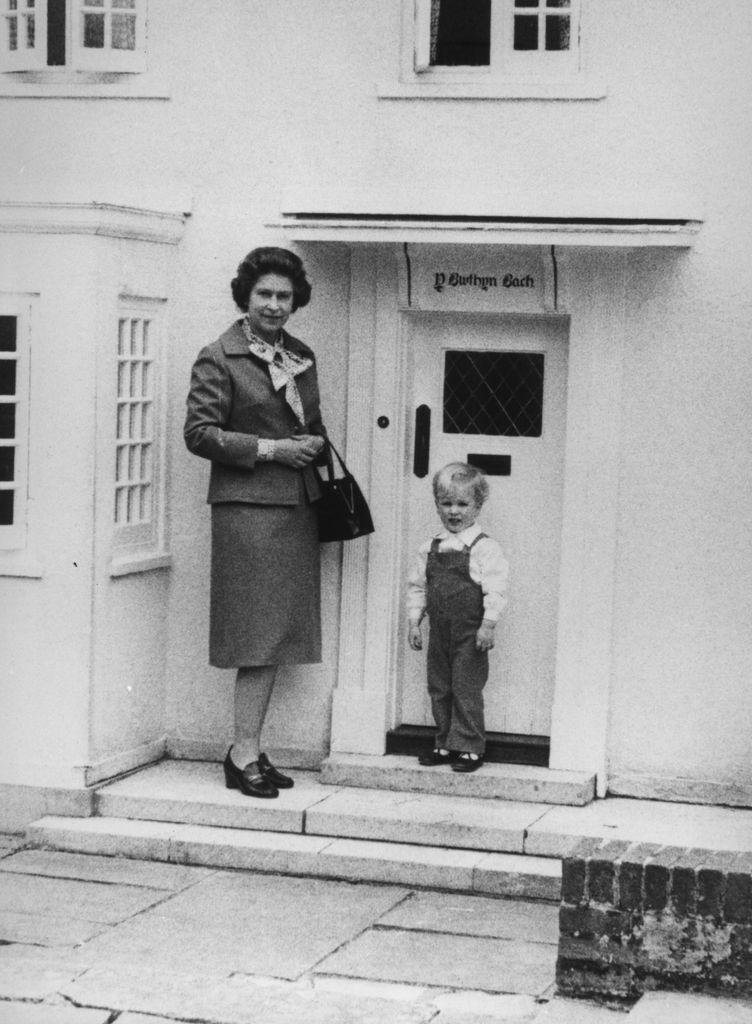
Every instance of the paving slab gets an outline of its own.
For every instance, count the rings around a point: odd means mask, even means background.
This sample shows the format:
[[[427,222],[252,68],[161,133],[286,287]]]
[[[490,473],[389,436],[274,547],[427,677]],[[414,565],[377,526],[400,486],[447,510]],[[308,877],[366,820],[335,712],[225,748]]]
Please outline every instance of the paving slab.
[[[210,869],[115,857],[46,850],[28,849],[19,851],[0,861],[0,873],[4,872],[123,884],[175,892],[194,884],[211,873]]]
[[[294,789],[282,791],[278,799],[271,801],[252,799],[235,790],[228,790],[225,785],[222,765],[216,763],[165,760],[101,788],[96,793],[95,804],[97,814],[104,817],[119,817],[224,827],[302,833],[305,811],[333,794],[332,789],[320,783],[318,773],[291,771],[295,784]]]
[[[7,913],[60,917],[67,915],[76,920],[109,924],[121,921],[157,903],[165,897],[163,891],[115,884],[84,882],[78,880],[0,873],[0,908]]]
[[[80,964],[76,964],[68,950],[63,955],[59,950],[39,947],[10,945],[0,947],[0,999],[9,1000],[44,1000],[56,995],[64,985],[79,975],[86,968]]]
[[[108,1024],[110,1016],[109,1009],[100,1009],[32,1003],[9,1002],[0,1004],[0,1024]]]
[[[419,792],[477,798],[582,806],[594,799],[594,776],[584,772],[559,771],[533,766],[486,763],[480,771],[467,775],[453,772],[449,766],[428,769],[420,767],[415,758],[398,755],[337,754],[325,759],[321,769],[321,781],[326,784],[395,790],[405,792]]]
[[[750,1024],[752,1020],[752,1001],[732,1000],[697,994],[658,992],[644,994],[628,1015],[625,1024]]]
[[[534,1024],[631,1024],[631,1018],[623,1008],[612,1008],[583,1000],[570,999],[556,996],[541,1007],[538,1013],[534,1018]],[[677,1018],[670,1024],[686,1024],[681,1018]],[[703,1024],[717,1024],[712,1020],[708,1020]]]
[[[477,798],[350,788],[342,790],[307,810],[305,827],[307,833],[471,849],[523,853],[526,830],[541,817],[549,805],[482,800]]]
[[[533,1021],[540,1006],[534,996],[520,995],[492,995],[476,992],[462,992],[438,996],[433,1002],[439,1011],[438,1015],[432,1020],[432,1024],[508,1024],[526,1024]]]
[[[583,838],[591,837],[733,851],[749,851],[752,847],[752,810],[618,798],[608,798],[581,808],[557,807],[548,809],[537,822],[530,826],[525,844],[525,853],[550,857],[566,857]]]
[[[40,946],[71,947],[88,940],[106,930],[107,926],[64,916],[41,915],[30,913],[15,913],[3,909],[0,913],[0,942],[9,943],[30,944]],[[3,1024],[2,1015],[0,1011],[0,1024]]]
[[[559,936],[559,908],[550,904],[447,893],[414,892],[377,921],[379,927],[391,927],[417,931],[428,931],[512,939],[557,944]]]
[[[79,950],[73,950],[89,967],[135,964],[169,972],[175,969],[193,973],[198,980],[204,975],[242,973],[293,980],[359,933],[406,896],[404,890],[395,887],[359,885],[312,878],[221,872],[89,941]]]
[[[261,1021],[265,1024],[362,1024],[428,1024],[436,1011],[425,1005],[340,993],[316,991],[310,985],[258,984],[248,976],[198,978],[189,972],[130,968],[124,971],[102,968],[90,971],[66,990],[68,997],[81,1002],[101,1002],[109,1006],[137,1012],[133,1017],[128,1012],[118,1018],[118,1024],[141,1024],[144,1019],[137,1014],[148,1014],[149,1024],[154,1024],[153,1014],[159,1014],[173,1021],[177,1018],[232,1024],[247,1024],[251,1021]]]
[[[320,962],[314,970],[318,973],[374,978],[457,989],[474,989],[497,993],[540,995],[554,982],[557,947],[539,943],[527,943],[491,938],[424,933],[391,929],[371,929]]]

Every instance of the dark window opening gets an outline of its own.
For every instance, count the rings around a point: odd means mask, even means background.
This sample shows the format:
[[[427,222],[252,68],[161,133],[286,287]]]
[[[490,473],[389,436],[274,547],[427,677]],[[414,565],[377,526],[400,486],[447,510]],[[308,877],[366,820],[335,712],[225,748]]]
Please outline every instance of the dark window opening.
[[[0,491],[0,526],[13,526],[14,500],[14,493],[11,489],[4,491]]]
[[[431,24],[431,64],[439,66],[488,66],[490,62],[491,16],[491,0],[433,0]]]
[[[443,432],[454,434],[478,434],[496,436],[540,437],[542,433],[543,405],[544,355],[539,353],[513,352],[455,351],[446,353],[443,402]]]
[[[15,460],[15,449],[12,447],[0,447],[0,482],[11,482],[14,480]]]
[[[47,9],[47,66],[64,66],[66,62],[66,0],[48,0]]]
[[[8,315],[0,315],[0,352],[16,352],[16,345],[17,317]]]
[[[4,359],[0,361],[0,396],[15,396],[16,392],[16,364],[15,360],[6,360]]]
[[[0,439],[9,440],[13,440],[16,435],[16,412],[14,403],[0,403]]]

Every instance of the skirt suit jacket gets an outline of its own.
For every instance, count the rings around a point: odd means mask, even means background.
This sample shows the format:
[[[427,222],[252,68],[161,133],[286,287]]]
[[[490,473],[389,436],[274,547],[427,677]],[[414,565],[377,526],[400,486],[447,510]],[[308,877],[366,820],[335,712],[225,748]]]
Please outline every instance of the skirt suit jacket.
[[[284,344],[289,350],[312,360],[312,367],[296,378],[306,420],[302,427],[285,401],[284,390],[276,392],[272,386],[268,365],[251,354],[240,322],[236,322],[215,341],[200,352],[193,367],[184,433],[188,450],[212,462],[207,501],[211,504],[225,502],[242,502],[254,504],[295,505],[301,500],[300,471],[276,462],[258,462],[258,438],[281,439],[299,433],[324,435],[314,352],[301,341],[283,331]],[[306,497],[312,502],[320,496],[318,475],[311,465],[301,471]]]
[[[312,504],[320,495],[319,475],[312,464],[299,471],[276,462],[258,461],[258,438],[281,439],[300,433],[324,435],[315,362],[296,379],[306,422],[302,426],[286,403],[284,389],[274,391],[267,364],[253,355],[238,321],[214,342],[202,349],[193,367],[184,433],[188,450],[212,462],[207,502],[212,505],[212,552],[210,630],[210,664],[223,668],[243,666],[319,662],[321,655],[319,544],[315,508]],[[313,352],[302,342],[284,332],[284,345],[291,351],[314,360]]]

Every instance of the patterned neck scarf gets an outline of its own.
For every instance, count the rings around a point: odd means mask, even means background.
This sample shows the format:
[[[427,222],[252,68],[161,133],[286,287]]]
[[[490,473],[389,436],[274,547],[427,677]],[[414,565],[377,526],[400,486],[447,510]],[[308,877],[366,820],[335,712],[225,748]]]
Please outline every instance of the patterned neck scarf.
[[[282,334],[275,345],[271,345],[254,334],[251,329],[247,315],[240,323],[252,354],[268,364],[271,382],[275,392],[285,387],[285,400],[302,426],[305,426],[305,417],[302,402],[295,378],[311,367],[313,363],[312,359],[289,352],[281,342]]]

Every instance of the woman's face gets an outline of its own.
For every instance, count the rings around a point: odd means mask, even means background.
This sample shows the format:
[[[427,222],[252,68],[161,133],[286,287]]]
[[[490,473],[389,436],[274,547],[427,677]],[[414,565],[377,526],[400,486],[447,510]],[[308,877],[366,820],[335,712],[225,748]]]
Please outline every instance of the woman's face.
[[[286,277],[275,274],[266,274],[259,278],[250,293],[248,305],[249,324],[253,332],[265,340],[273,342],[292,313],[293,301],[293,291],[292,282]]]

